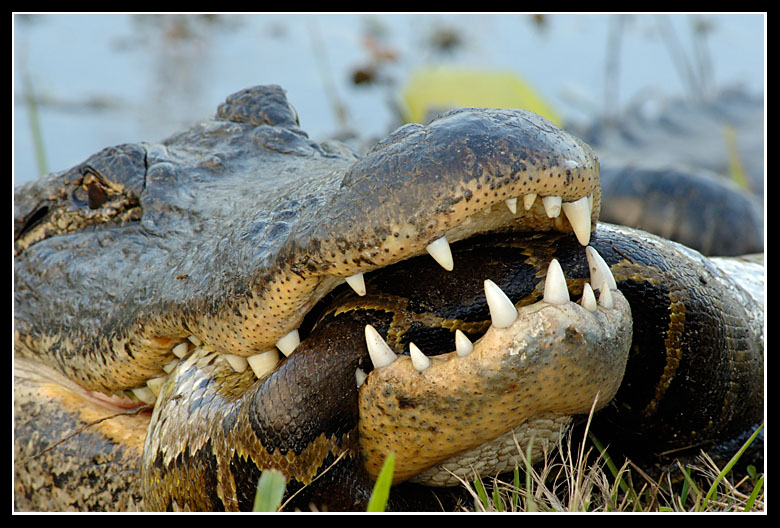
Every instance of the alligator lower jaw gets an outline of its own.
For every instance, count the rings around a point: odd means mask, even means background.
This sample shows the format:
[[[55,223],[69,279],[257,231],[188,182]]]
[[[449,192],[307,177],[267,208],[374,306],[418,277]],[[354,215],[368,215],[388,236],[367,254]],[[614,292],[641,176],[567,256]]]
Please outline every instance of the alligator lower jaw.
[[[22,406],[29,402],[58,401],[63,414],[59,419],[69,414],[81,427],[59,438],[58,442],[48,448],[54,448],[61,443],[79,440],[70,438],[86,430],[98,432],[109,441],[135,451],[140,459],[151,416],[151,409],[139,403],[138,399],[132,399],[125,396],[111,396],[100,392],[88,391],[59,372],[40,362],[16,356],[14,362],[15,390],[14,394],[15,406]],[[44,423],[40,426],[44,429],[49,425]],[[66,430],[57,430],[61,436]]]
[[[541,414],[519,425],[499,436],[472,449],[462,452],[419,472],[409,479],[410,482],[431,487],[455,487],[471,481],[476,477],[491,477],[512,471],[517,467],[524,467],[526,462],[535,463],[543,458],[545,453],[550,453],[561,441],[572,421],[573,416],[551,412]]]
[[[468,464],[476,452],[484,454],[498,445],[505,444],[512,429],[524,423],[539,419],[548,420],[600,409],[614,397],[622,380],[632,336],[631,308],[617,289],[606,265],[593,267],[591,280],[601,284],[598,304],[589,285],[585,287],[581,304],[570,302],[565,280],[557,261],[552,261],[547,276],[544,300],[516,310],[510,300],[490,281],[485,281],[493,326],[473,346],[462,341],[452,353],[428,358],[410,343],[411,356],[396,356],[369,326],[366,332],[369,351],[375,368],[366,379],[358,373],[360,416],[359,424],[361,453],[367,470],[375,479],[388,453],[396,456],[394,482],[404,481],[424,471],[426,483],[451,482],[440,475],[456,469],[470,471]],[[493,454],[496,464],[485,469],[489,472],[506,464],[505,457]]]

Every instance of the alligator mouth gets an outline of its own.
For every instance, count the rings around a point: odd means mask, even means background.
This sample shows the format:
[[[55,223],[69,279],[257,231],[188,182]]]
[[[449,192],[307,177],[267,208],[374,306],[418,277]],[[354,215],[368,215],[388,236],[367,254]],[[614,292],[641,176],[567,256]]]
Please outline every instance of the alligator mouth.
[[[491,199],[483,199],[483,209],[474,211],[465,206],[460,219],[448,219],[443,225],[452,225],[443,232],[430,229],[426,234],[417,233],[413,236],[394,235],[373,247],[371,256],[353,257],[349,262],[353,266],[337,270],[341,274],[354,270],[355,266],[374,270],[381,269],[398,261],[427,253],[445,270],[452,271],[457,264],[453,258],[450,243],[464,240],[483,233],[524,230],[552,230],[574,233],[579,243],[586,247],[599,210],[593,208],[593,192],[569,202],[564,202],[561,196],[538,197],[535,193],[505,199],[496,193]],[[160,373],[135,388],[117,392],[147,404],[154,404],[162,387],[179,362],[199,350],[220,355],[239,373],[251,368],[259,380],[273,371],[281,360],[293,353],[302,340],[298,328],[304,318],[325,295],[344,282],[359,296],[366,295],[365,271],[359,271],[343,277],[330,274],[315,280],[316,285],[304,289],[306,281],[292,279],[285,273],[271,289],[278,293],[272,300],[282,299],[292,315],[282,328],[294,325],[292,330],[286,329],[273,345],[260,353],[248,354],[227,353],[223,347],[204,336],[190,335],[185,338],[163,337],[153,338],[159,346],[169,346],[169,356],[162,366]],[[404,239],[405,246],[398,243],[398,239]],[[394,233],[405,230],[401,228]]]
[[[542,430],[555,441],[573,415],[587,413],[598,400],[598,409],[610,402],[621,382],[631,335],[630,309],[617,288],[608,266],[587,243],[590,237],[592,197],[588,196],[558,208],[558,200],[540,200],[544,215],[553,221],[567,220],[587,256],[591,272],[590,284],[585,283],[580,300],[572,303],[560,265],[553,259],[547,272],[543,300],[519,309],[489,278],[483,282],[492,324],[486,333],[472,343],[462,331],[456,331],[451,352],[429,357],[411,342],[408,355],[396,354],[372,326],[365,327],[365,338],[372,369],[355,371],[355,383],[359,390],[361,454],[369,474],[375,479],[388,452],[397,453],[395,482],[409,480],[432,486],[456,486],[458,477],[474,470],[480,456],[494,461],[480,466],[479,473],[496,474],[516,462],[517,452],[507,455],[507,446],[513,449],[518,435],[538,434]],[[164,366],[165,374],[149,380],[145,386],[130,391],[142,402],[154,403],[177,365],[223,358],[236,373],[251,371],[261,381],[301,344],[297,328],[278,340],[275,348],[247,357],[216,352],[197,337],[190,336],[170,349],[175,358]],[[457,265],[447,239],[470,238],[459,225],[427,246],[425,250],[446,271]],[[366,296],[366,284],[362,271],[344,279],[357,296]],[[466,408],[484,408],[492,411],[466,420],[460,413]],[[512,219],[517,213],[510,198],[509,204],[493,204],[492,208],[505,208]],[[567,370],[568,380],[561,385],[559,370]],[[481,233],[486,223],[470,221]],[[533,210],[534,200],[528,197],[526,211]],[[504,419],[496,420],[495,412],[504,412]],[[450,438],[443,446],[440,438]],[[541,357],[553,353],[555,358]],[[501,219],[501,225],[512,224]]]
[[[473,466],[474,449],[500,450],[490,444],[514,444],[515,433],[529,420],[540,419],[551,423],[550,427],[558,429],[568,421],[568,415],[548,411],[515,412],[513,419],[487,431],[472,422],[469,427],[483,431],[480,438],[452,444],[437,451],[435,463],[429,458],[418,456],[422,446],[382,445],[390,438],[408,438],[408,432],[389,435],[387,425],[376,419],[376,410],[370,408],[384,399],[371,392],[381,386],[386,391],[392,388],[397,398],[408,401],[414,397],[400,394],[409,387],[409,380],[421,375],[434,380],[459,379],[461,383],[480,379],[496,369],[497,357],[510,357],[513,353],[500,341],[510,339],[522,341],[526,345],[535,340],[540,348],[541,337],[528,337],[528,329],[540,324],[530,320],[549,317],[545,308],[553,307],[557,314],[566,313],[566,325],[559,317],[560,329],[585,324],[589,342],[615,338],[616,331],[625,329],[624,310],[614,310],[613,292],[620,297],[608,267],[587,245],[597,211],[592,210],[593,194],[565,203],[560,196],[540,197],[530,194],[509,198],[498,196],[427,244],[415,254],[427,253],[446,271],[469,264],[453,258],[450,243],[470,238],[474,235],[499,231],[516,231],[516,226],[531,224],[574,234],[591,261],[593,289],[587,284],[577,305],[571,302],[564,277],[556,261],[551,264],[543,301],[518,310],[489,278],[485,280],[485,291],[492,319],[491,329],[473,344],[462,332],[456,331],[451,353],[428,357],[412,343],[409,356],[395,354],[371,326],[366,328],[366,346],[373,365],[368,374],[359,368],[355,373],[356,386],[360,389],[362,453],[366,453],[366,467],[374,477],[387,450],[409,454],[399,458],[396,481],[414,477],[419,482],[431,485],[453,485],[452,473]],[[222,358],[237,373],[251,371],[257,379],[263,379],[276,369],[281,361],[295,351],[301,340],[297,327],[276,341],[276,346],[248,357],[216,351],[206,340],[194,335],[183,338],[157,338],[157,345],[169,344],[169,356],[157,374],[138,387],[117,391],[112,395],[85,390],[51,372],[49,391],[54,395],[82,393],[82,415],[87,422],[92,421],[104,433],[127,445],[142,448],[152,412],[141,412],[129,417],[128,409],[147,408],[155,403],[169,377],[179,365]],[[345,281],[358,297],[367,294],[364,271],[344,277],[333,277],[320,281],[331,290]],[[111,413],[120,414],[130,426],[123,427],[121,435],[101,419]],[[473,394],[437,389],[439,397],[454,400],[474,399]],[[609,401],[617,388],[605,383],[599,388],[604,404]],[[576,407],[577,413],[585,412],[592,403],[592,398]],[[396,409],[393,413],[398,423],[410,419]],[[492,390],[499,392],[508,388],[492,380]],[[300,304],[310,312],[315,305],[310,299]],[[550,333],[544,338],[551,343],[560,339],[559,335]],[[493,471],[507,461],[503,460],[483,471]],[[503,366],[504,374],[509,375],[513,369]],[[384,410],[380,415],[385,418],[391,413]],[[373,383],[366,382],[367,378],[381,380]],[[598,302],[593,291],[601,294]],[[602,357],[594,351],[590,357]],[[622,372],[622,364],[613,368]],[[429,438],[422,443],[431,446]]]
[[[299,328],[307,314],[333,289],[345,283],[359,296],[370,294],[365,276],[403,260],[428,253],[445,271],[468,265],[455,259],[450,245],[481,234],[524,231],[555,231],[572,234],[586,248],[601,209],[597,161],[591,150],[576,140],[561,147],[557,130],[547,123],[532,121],[533,141],[542,134],[553,135],[553,145],[538,149],[510,135],[518,144],[504,144],[503,120],[496,134],[463,155],[454,156],[438,144],[422,147],[429,167],[398,167],[393,159],[386,168],[360,166],[340,183],[346,191],[331,194],[322,208],[332,212],[333,222],[309,222],[277,256],[278,269],[264,270],[258,280],[259,288],[245,287],[233,298],[181,307],[181,318],[135,321],[111,348],[128,352],[106,371],[133,370],[132,379],[144,381],[120,384],[121,377],[94,381],[96,387],[123,387],[107,398],[80,388],[86,402],[80,416],[123,445],[144,446],[144,434],[155,418],[143,411],[130,418],[139,426],[118,434],[87,408],[100,408],[99,416],[128,412],[128,397],[141,409],[158,401],[183,370],[195,364],[222,362],[241,375],[253,374],[255,381],[267,379],[302,344]],[[375,476],[387,451],[400,453],[396,482],[432,470],[434,475],[420,477],[422,483],[450,485],[438,476],[453,464],[452,456],[471,457],[474,449],[509,434],[531,418],[560,424],[559,415],[589,412],[596,394],[605,405],[619,387],[630,337],[630,310],[616,288],[607,266],[589,251],[592,284],[584,289],[580,303],[572,303],[559,265],[550,263],[543,301],[519,310],[485,276],[485,290],[493,325],[474,344],[457,332],[451,352],[433,357],[412,346],[409,356],[397,356],[371,327],[366,328],[366,345],[373,369],[354,372],[360,410],[360,452],[370,475]],[[566,391],[553,364],[582,374],[582,391],[572,401],[556,402],[554,406],[518,409],[518,401],[506,401],[505,394],[537,401],[545,399],[545,393]],[[467,429],[474,434],[461,435],[465,422],[451,412],[480,406],[511,412],[512,420],[469,421]],[[437,445],[434,457],[420,456],[439,440],[415,434],[421,430],[446,432],[447,445]],[[449,171],[446,164],[450,158],[469,161]],[[386,174],[404,174],[405,181],[384,182]],[[436,189],[431,210],[425,208],[432,187]],[[370,214],[353,215],[360,208],[371,207]],[[609,380],[593,376],[600,370],[609,373]],[[360,188],[370,178],[374,179],[368,190]],[[61,396],[60,388],[52,388],[52,396]],[[409,164],[420,162],[411,154]],[[609,362],[601,349],[609,350]]]

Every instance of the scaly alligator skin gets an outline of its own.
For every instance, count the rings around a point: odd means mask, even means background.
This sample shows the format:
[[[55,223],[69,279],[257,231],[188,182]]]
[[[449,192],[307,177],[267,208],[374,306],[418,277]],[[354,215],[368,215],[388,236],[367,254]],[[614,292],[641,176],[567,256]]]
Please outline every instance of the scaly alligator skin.
[[[588,412],[598,391],[600,406],[607,405],[620,386],[631,343],[630,308],[603,269],[590,278],[602,299],[583,293],[582,306],[571,303],[565,281],[555,273],[547,291],[524,308],[489,308],[493,323],[469,354],[459,350],[435,357],[398,358],[365,328],[382,322],[351,317],[298,334],[306,316],[330,292],[346,280],[360,298],[371,296],[372,280],[382,280],[385,267],[429,251],[446,270],[462,266],[448,245],[483,233],[547,231],[567,233],[580,255],[559,259],[564,268],[583,257],[601,207],[597,160],[588,146],[531,113],[513,110],[457,110],[428,125],[403,126],[359,160],[339,143],[314,143],[298,128],[296,116],[278,87],[256,87],[230,96],[214,118],[160,144],[125,145],[105,150],[73,169],[17,189],[15,201],[15,507],[21,510],[248,509],[261,469],[282,468],[298,501],[343,509],[363,508],[377,467],[388,449],[402,451],[397,478],[436,484],[430,469],[488,444],[529,418],[560,427],[559,417]],[[703,295],[723,299],[729,309],[716,328],[741,335],[722,349],[725,365],[744,355],[751,370],[737,380],[725,366],[720,381],[750,395],[750,421],[762,400],[763,345],[745,308],[718,295],[724,290],[745,297],[722,273],[690,272],[715,289]],[[505,424],[472,423],[459,444],[430,437],[416,442],[434,455],[426,460],[408,440],[408,425],[390,433],[383,421],[394,415],[399,423],[442,417],[442,396],[455,419],[427,427],[449,431],[485,388],[508,394],[499,408]],[[653,328],[651,335],[666,335],[664,353],[674,349],[685,360],[687,348],[666,342],[689,331],[674,313],[667,329]],[[658,404],[680,378],[669,363],[654,398],[638,400]],[[532,385],[549,399],[567,402],[531,409],[523,394]],[[641,281],[654,282],[670,277],[654,262]],[[560,385],[561,370],[582,373],[580,382]],[[391,507],[417,509],[419,503],[399,497]],[[138,400],[155,403],[154,413],[138,412]],[[733,429],[734,398],[728,398],[726,421]],[[538,259],[531,273],[543,276],[548,263]],[[688,308],[684,298],[669,301]]]

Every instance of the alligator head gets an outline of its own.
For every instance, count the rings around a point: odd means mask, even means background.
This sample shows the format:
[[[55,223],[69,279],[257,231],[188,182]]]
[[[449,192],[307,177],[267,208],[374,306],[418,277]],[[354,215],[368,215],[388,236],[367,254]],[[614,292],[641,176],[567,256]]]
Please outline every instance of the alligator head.
[[[366,294],[365,275],[427,252],[446,269],[468,264],[453,260],[449,245],[482,233],[551,230],[574,234],[585,249],[600,209],[598,162],[590,147],[538,116],[521,110],[466,109],[451,111],[426,126],[411,124],[398,129],[360,159],[339,143],[313,143],[298,126],[297,117],[279,87],[257,87],[230,96],[215,117],[159,144],[124,145],[104,150],[73,169],[21,187],[15,195],[15,349],[18,377],[35,381],[34,398],[67,400],[84,422],[96,421],[111,409],[131,407],[127,395],[152,403],[162,394],[176,405],[171,377],[196,361],[193,348],[224,360],[239,372],[250,368],[261,381],[278,367],[279,353],[294,358],[301,339],[297,330],[307,313],[329,292],[346,281],[358,295]],[[599,363],[598,355],[577,364],[577,344],[567,323],[599,310],[589,298],[587,310],[545,307],[569,303],[558,288],[544,304],[508,316],[475,345],[479,353],[461,354],[454,348],[449,361],[435,358],[428,384],[413,387],[410,381],[428,359],[415,354],[407,361],[389,361],[378,340],[371,357],[385,368],[375,368],[361,390],[363,453],[385,452],[388,418],[400,427],[395,439],[409,433],[420,416],[382,406],[389,391],[425,402],[432,390],[449,403],[461,392],[443,389],[447,384],[468,382],[475,405],[488,405],[475,394],[492,383],[499,393],[512,389],[507,406],[523,407],[516,417],[488,429],[434,457],[439,461],[511,430],[533,413],[521,394],[526,382],[488,380],[490,371],[519,372],[529,360],[520,347],[532,341],[529,327],[538,333],[536,348],[550,350],[550,342],[568,341],[571,348],[555,357],[588,375]],[[147,414],[99,424],[103,434],[136,452],[142,448],[150,418]],[[631,318],[624,301],[617,299],[618,313],[581,331],[628,348]],[[625,359],[616,359],[610,383],[588,378],[594,392],[603,389],[601,404],[606,404],[618,387]],[[430,466],[411,454],[398,471],[406,479]],[[580,408],[560,407],[560,413],[586,412],[594,399],[590,391],[583,393]],[[542,371],[544,391],[560,390],[554,370]],[[17,392],[17,415],[31,403],[21,390]],[[425,436],[413,444],[418,447],[435,441]],[[155,421],[165,421],[159,401]],[[375,475],[377,460],[365,463]],[[404,442],[397,450],[412,453]],[[447,407],[441,400],[430,409]]]

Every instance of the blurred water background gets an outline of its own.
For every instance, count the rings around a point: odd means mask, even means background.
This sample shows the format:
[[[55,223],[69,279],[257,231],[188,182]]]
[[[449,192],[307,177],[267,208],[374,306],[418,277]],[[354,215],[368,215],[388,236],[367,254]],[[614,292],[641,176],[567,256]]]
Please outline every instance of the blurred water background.
[[[227,95],[254,84],[283,85],[300,118],[301,126],[314,139],[357,137],[366,142],[384,135],[402,123],[398,99],[412,73],[438,64],[515,73],[549,104],[565,126],[575,127],[607,116],[618,120],[622,109],[642,103],[651,113],[653,105],[670,98],[702,98],[724,87],[737,87],[758,96],[765,92],[766,16],[759,14],[233,14],[13,14],[13,146],[14,184],[31,179],[42,172],[65,170],[106,146],[128,142],[157,141],[213,113]]]

